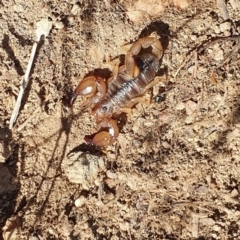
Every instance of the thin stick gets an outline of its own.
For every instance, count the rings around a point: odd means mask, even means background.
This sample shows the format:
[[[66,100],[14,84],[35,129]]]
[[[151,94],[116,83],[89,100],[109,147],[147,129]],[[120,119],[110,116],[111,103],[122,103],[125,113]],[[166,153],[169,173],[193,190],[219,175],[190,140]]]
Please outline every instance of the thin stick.
[[[9,125],[9,128],[12,129],[13,125],[15,122],[18,115],[22,100],[24,92],[29,82],[29,76],[31,69],[32,65],[35,55],[38,43],[39,42],[34,42],[34,44],[32,48],[32,50],[28,64],[25,75],[24,76],[22,83],[20,87],[20,89],[18,97],[12,114]]]
[[[43,36],[45,37],[48,36],[50,31],[52,27],[52,22],[50,22],[46,19],[42,19],[42,20],[36,23],[37,28],[36,31],[36,40],[33,45],[30,57],[26,71],[22,82],[20,88],[19,94],[13,111],[9,124],[9,129],[12,129],[13,125],[15,122],[19,113],[19,109],[20,109],[23,96],[25,90],[29,82],[29,77],[33,62],[37,48],[37,47]]]
[[[235,35],[237,36],[221,37],[220,37],[207,43],[203,46],[199,46],[197,49],[198,53],[200,53],[212,45],[221,41],[236,41],[240,40],[240,35]]]

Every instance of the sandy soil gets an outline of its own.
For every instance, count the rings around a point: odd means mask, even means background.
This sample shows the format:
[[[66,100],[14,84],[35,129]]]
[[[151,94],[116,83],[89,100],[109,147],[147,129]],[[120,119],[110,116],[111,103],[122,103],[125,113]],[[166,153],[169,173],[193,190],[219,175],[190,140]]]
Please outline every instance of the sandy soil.
[[[240,234],[240,188],[240,155],[239,151],[240,127],[239,90],[240,82],[239,59],[240,5],[238,0],[227,0],[228,21],[224,11],[213,1],[174,1],[151,1],[147,0],[129,1],[66,1],[1,0],[0,5],[0,37],[1,41],[0,56],[0,102],[0,239],[141,239],[237,239]],[[101,74],[108,78],[112,68],[109,59],[121,59],[125,52],[122,46],[131,44],[140,38],[154,34],[160,38],[164,48],[164,54],[159,75],[163,80],[145,95],[153,100],[151,105],[138,104],[127,119],[116,142],[101,153],[84,144],[84,136],[95,132],[98,128],[89,110],[82,109],[83,98],[79,97],[73,107],[69,107],[69,96],[80,80],[86,75]],[[50,34],[39,47],[31,75],[30,82],[23,99],[21,111],[13,129],[9,130],[9,122],[35,38],[35,23],[46,18],[54,23]]]

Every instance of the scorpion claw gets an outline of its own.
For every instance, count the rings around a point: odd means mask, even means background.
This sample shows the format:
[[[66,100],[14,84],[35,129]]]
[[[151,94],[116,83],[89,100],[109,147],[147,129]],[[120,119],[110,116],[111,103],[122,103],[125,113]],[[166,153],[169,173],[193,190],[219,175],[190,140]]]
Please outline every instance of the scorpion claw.
[[[84,139],[87,143],[91,144],[96,146],[103,147],[103,148],[108,146],[108,145],[112,144],[114,140],[112,138],[109,133],[105,131],[102,131],[95,134],[91,135],[86,135]]]
[[[74,105],[73,104],[77,97],[77,94],[74,92],[73,92],[69,102],[70,102],[70,105]]]
[[[74,92],[73,92],[71,97],[70,100],[70,105],[72,105],[77,97],[79,95],[87,97],[92,97],[92,103],[97,102],[102,98],[105,96],[106,92],[107,89],[105,80],[102,78],[100,77],[91,76],[84,78],[78,85]]]

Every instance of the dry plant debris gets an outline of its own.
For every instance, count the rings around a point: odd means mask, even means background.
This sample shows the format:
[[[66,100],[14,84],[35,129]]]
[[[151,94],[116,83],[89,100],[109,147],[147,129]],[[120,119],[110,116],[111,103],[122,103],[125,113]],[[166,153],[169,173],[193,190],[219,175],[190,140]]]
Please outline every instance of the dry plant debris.
[[[240,128],[239,97],[240,75],[239,40],[240,30],[239,23],[240,9],[238,0],[223,1],[229,17],[225,21],[217,0],[188,1],[185,9],[179,6],[183,1],[160,1],[163,11],[158,10],[155,1],[146,9],[159,12],[145,14],[141,10],[135,22],[129,15],[130,10],[136,11],[137,0],[125,1],[46,1],[2,0],[0,11],[1,21],[0,30],[0,85],[0,141],[1,145],[0,172],[0,239],[29,239],[33,240],[46,239],[186,239],[238,239],[240,235],[239,185],[240,181]],[[161,37],[165,49],[162,65],[164,71],[160,71],[159,75],[165,81],[147,94],[154,97],[151,105],[138,104],[133,110],[122,130],[118,140],[103,156],[96,156],[88,151],[77,152],[86,134],[97,130],[88,111],[81,108],[82,98],[78,99],[73,110],[68,107],[68,97],[81,78],[94,73],[110,73],[108,59],[120,58],[125,52],[118,47],[155,32]],[[28,61],[33,42],[32,27],[42,19],[51,19],[53,25],[50,36],[46,38],[37,55],[29,86],[25,91],[19,116],[13,130],[9,130],[9,121],[18,93],[18,87]],[[142,5],[150,2],[141,0]]]
[[[39,44],[42,37],[47,37],[52,27],[52,23],[46,19],[44,19],[36,23],[36,28],[37,26],[36,33],[36,38],[32,48],[31,54],[29,60],[27,67],[26,72],[23,79],[18,96],[10,121],[9,126],[10,129],[12,129],[13,125],[15,122],[17,118],[21,104],[25,89],[27,88],[29,80],[29,77],[32,66],[35,56],[38,45]]]

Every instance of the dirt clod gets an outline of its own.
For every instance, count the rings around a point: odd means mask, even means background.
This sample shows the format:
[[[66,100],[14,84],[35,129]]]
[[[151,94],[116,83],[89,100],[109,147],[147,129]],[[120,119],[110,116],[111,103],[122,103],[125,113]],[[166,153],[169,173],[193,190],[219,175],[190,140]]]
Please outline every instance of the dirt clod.
[[[81,184],[83,184],[87,186],[92,183],[95,180],[100,169],[104,167],[104,158],[99,156],[93,155],[87,152],[83,152],[79,151],[81,152],[72,153],[63,161],[62,168],[70,182]]]

